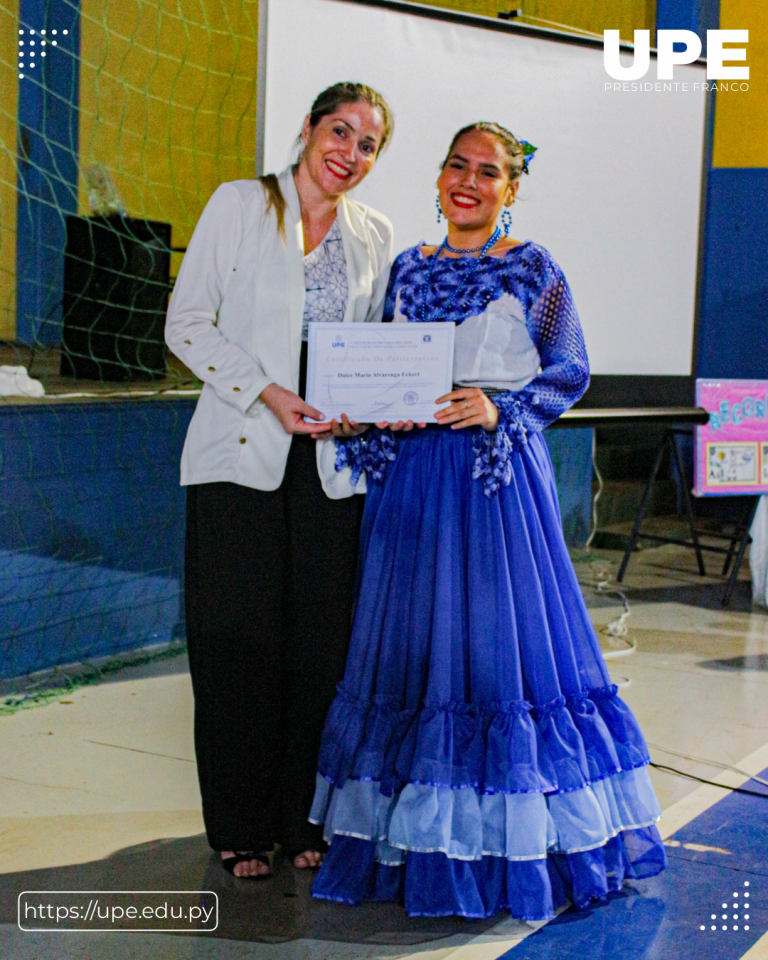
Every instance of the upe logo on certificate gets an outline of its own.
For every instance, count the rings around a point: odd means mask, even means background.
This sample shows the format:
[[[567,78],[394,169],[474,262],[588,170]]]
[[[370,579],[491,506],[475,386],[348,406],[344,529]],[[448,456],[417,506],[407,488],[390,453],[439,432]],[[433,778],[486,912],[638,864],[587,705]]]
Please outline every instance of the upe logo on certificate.
[[[434,400],[452,390],[452,379],[455,324],[451,322],[433,323],[310,323],[309,328],[309,346],[306,402],[322,413],[325,421],[340,420],[342,414],[359,423],[392,422],[410,420],[417,422],[434,422],[438,406]]]

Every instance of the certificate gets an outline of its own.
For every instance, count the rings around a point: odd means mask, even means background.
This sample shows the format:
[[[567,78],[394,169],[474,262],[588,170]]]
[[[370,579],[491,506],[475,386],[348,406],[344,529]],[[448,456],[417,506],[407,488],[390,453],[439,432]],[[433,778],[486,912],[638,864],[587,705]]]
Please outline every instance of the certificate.
[[[435,422],[436,398],[451,391],[455,326],[454,322],[420,323],[333,323],[315,322],[309,324],[309,342],[306,401],[324,414],[325,421],[340,420],[343,412],[350,420],[362,423],[411,421],[418,422]]]

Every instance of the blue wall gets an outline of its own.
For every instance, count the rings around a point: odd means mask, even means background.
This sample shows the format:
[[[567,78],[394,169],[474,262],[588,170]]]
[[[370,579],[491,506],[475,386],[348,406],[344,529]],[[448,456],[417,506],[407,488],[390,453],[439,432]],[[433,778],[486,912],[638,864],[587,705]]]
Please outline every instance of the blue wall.
[[[0,677],[16,676],[46,667],[171,639],[181,634],[184,525],[184,491],[178,486],[181,448],[195,403],[186,400],[113,403],[14,405],[0,407]]]
[[[21,0],[19,20],[25,54],[23,76],[19,81],[18,121],[19,126],[17,228],[17,337],[22,343],[51,345],[60,343],[61,305],[63,294],[63,257],[66,240],[65,215],[77,212],[79,95],[79,3],[72,0]],[[35,58],[30,57],[30,40],[35,40]],[[43,49],[39,31],[44,29],[47,43]]]
[[[709,173],[703,291],[695,372],[698,377],[747,378],[768,379],[768,214],[768,168],[745,169],[717,168]]]
[[[544,436],[552,461],[557,486],[564,533],[568,547],[584,547],[590,531],[592,507],[592,451],[594,430],[590,429],[553,427],[546,430]]]
[[[768,216],[768,168],[716,168],[709,170],[704,212],[703,270],[694,372],[697,377],[748,378],[768,379]],[[719,28],[719,0],[657,0],[657,29],[688,29],[697,32],[705,45],[707,29]],[[711,155],[712,123],[707,133],[707,156]],[[756,82],[764,82],[764,78],[755,78]]]
[[[719,0],[657,0],[656,11],[656,29],[679,29],[692,31],[698,35],[702,41],[703,53],[706,54],[706,30],[711,29],[717,29],[719,21]]]
[[[0,678],[16,676],[55,665],[169,640],[184,634],[182,597],[185,496],[179,485],[179,460],[194,400],[153,400],[125,402],[63,403],[0,405]],[[589,528],[592,430],[550,429],[545,434],[558,482],[564,528],[570,544],[583,545]]]

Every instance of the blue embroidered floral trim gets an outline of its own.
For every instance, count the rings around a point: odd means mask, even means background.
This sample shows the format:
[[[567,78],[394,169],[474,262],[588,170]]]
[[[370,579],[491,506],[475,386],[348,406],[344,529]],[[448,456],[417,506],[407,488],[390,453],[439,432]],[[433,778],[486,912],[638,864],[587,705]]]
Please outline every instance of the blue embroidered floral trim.
[[[495,431],[477,430],[473,443],[475,458],[472,475],[474,479],[483,479],[485,496],[492,498],[502,486],[509,486],[512,476],[512,456],[514,452],[527,444],[527,430],[522,421],[523,405],[519,398],[519,394],[508,392],[495,395],[493,399],[499,411],[499,422]]]
[[[398,446],[396,439],[390,431],[373,428],[363,435],[346,440],[337,439],[335,443],[336,448],[335,471],[340,471],[349,466],[351,470],[350,482],[355,487],[364,471],[370,479],[380,481],[383,477],[388,463],[396,458]]]

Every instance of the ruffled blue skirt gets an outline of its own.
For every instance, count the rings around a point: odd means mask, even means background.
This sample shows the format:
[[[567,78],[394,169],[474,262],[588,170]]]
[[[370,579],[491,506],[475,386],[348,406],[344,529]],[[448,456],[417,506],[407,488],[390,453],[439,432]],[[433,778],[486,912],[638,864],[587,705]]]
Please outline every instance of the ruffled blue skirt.
[[[346,673],[326,721],[320,753],[317,787],[310,820],[323,824],[330,849],[313,886],[313,896],[352,903],[367,899],[403,899],[409,915],[486,917],[505,907],[518,919],[547,920],[567,899],[581,907],[620,887],[625,878],[651,877],[667,865],[664,849],[655,825],[661,813],[646,770],[650,758],[638,724],[611,684],[564,542],[554,480],[546,445],[538,433],[511,454],[511,482],[489,498],[473,475],[473,433],[432,427],[400,437],[398,453],[379,482],[369,483],[363,525],[356,611]]]

